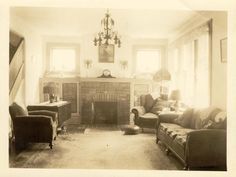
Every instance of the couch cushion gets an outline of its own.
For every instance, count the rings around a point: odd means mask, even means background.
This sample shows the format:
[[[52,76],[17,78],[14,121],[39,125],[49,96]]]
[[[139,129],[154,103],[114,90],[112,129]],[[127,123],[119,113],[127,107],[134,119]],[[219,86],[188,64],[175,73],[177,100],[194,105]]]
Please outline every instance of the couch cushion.
[[[28,114],[28,112],[19,105],[17,103],[13,102],[9,107],[9,111],[12,118],[15,118],[17,116],[27,116]]]
[[[214,121],[217,122],[221,122],[225,120],[226,120],[227,116],[227,113],[225,111],[221,111],[217,114],[216,115],[214,118]]]
[[[205,123],[204,128],[211,129],[226,129],[226,112],[222,111],[218,113],[214,118],[210,119]]]
[[[146,113],[142,115],[141,114],[140,118],[149,119],[156,119],[159,117],[155,114],[151,113]]]
[[[173,138],[175,138],[177,136],[184,136],[188,133],[194,131],[194,129],[182,128],[180,129],[175,129],[175,130],[171,132],[170,136]]]
[[[171,123],[161,123],[160,125],[160,129],[164,131],[168,134],[169,134],[175,130],[175,129],[179,129],[183,128],[179,125]]]
[[[183,135],[178,135],[176,136],[174,141],[181,145],[181,146],[185,147],[186,144],[187,134]]]
[[[175,133],[175,137],[174,141],[185,148],[186,143],[187,135],[189,132],[196,131],[193,129],[179,129],[181,130],[177,130],[174,132],[172,133]]]
[[[189,109],[185,110],[183,114],[181,115],[176,119],[175,118],[175,123],[176,123],[182,126],[182,127],[189,128],[190,128],[191,122],[193,111],[193,109],[191,108],[187,108]]]
[[[204,128],[205,125],[207,125],[209,120],[213,120],[215,117],[221,110],[218,108],[212,106],[207,108],[201,109],[196,109],[193,114],[194,128],[196,129],[200,129]]]

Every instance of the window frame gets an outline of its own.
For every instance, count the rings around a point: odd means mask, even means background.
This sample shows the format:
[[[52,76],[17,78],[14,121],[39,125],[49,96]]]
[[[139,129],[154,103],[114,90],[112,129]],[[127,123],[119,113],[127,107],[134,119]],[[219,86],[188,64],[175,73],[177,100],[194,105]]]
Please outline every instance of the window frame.
[[[55,74],[62,74],[60,73],[67,74],[78,75],[80,72],[80,48],[79,44],[75,43],[47,43],[46,46],[46,73]],[[52,54],[51,51],[56,48],[57,50],[58,48],[65,49],[74,49],[75,51],[75,70],[71,71],[51,71],[52,63],[51,58]]]

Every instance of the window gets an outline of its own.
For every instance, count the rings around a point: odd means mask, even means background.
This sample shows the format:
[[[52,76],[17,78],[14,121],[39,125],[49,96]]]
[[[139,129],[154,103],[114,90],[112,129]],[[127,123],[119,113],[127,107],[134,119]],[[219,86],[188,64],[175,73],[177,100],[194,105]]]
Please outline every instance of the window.
[[[78,52],[78,47],[77,45],[67,44],[48,44],[47,50],[48,62],[47,70],[50,72],[74,73],[78,72],[79,68],[78,63],[79,63]]]
[[[160,50],[158,49],[138,49],[136,52],[136,74],[141,74],[146,73],[153,74],[159,70],[160,68],[160,59],[161,61]]]
[[[76,67],[75,63],[76,57],[76,51],[72,49],[54,48],[52,48],[51,51],[51,65],[50,70],[53,71],[59,71],[66,72],[75,71]]]
[[[210,64],[209,55],[210,39],[209,41],[210,36],[208,24],[207,24],[183,37],[188,40],[181,43],[177,42],[172,50],[172,56],[173,60],[172,65],[170,70],[172,73],[173,78],[172,82],[175,89],[179,89],[181,93],[181,100],[186,104],[190,106],[199,107],[204,107],[209,106],[210,102]]]

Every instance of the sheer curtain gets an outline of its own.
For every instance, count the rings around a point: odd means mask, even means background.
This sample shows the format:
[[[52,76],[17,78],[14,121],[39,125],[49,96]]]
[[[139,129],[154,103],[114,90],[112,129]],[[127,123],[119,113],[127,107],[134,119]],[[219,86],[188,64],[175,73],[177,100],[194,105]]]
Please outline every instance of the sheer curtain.
[[[195,43],[197,44],[196,47],[197,48],[196,53],[197,54],[196,61],[195,76],[196,74],[195,83],[195,96],[196,94],[195,101],[195,105],[199,107],[204,107],[209,105],[210,103],[210,72],[209,50],[209,37],[208,33],[205,33],[200,36],[199,37]]]
[[[188,33],[177,40],[171,45],[170,51],[170,55],[173,62],[171,62],[170,70],[172,73],[172,83],[174,89],[179,89],[181,93],[181,98],[182,102],[190,106],[199,107],[204,107],[210,105],[210,71],[209,67],[210,59],[209,61],[210,37],[210,22],[208,22]]]

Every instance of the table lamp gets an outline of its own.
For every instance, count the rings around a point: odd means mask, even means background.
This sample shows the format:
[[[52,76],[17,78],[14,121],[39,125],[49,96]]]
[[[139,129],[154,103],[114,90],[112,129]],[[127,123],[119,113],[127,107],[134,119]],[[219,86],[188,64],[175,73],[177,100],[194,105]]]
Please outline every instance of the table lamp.
[[[57,94],[57,88],[55,83],[49,83],[49,84],[43,87],[43,92],[44,94],[48,94],[49,96],[50,103],[54,102],[56,97],[55,94]]]
[[[170,81],[171,79],[171,75],[168,71],[167,69],[163,68],[162,68],[156,72],[153,77],[153,80],[156,82],[161,82],[160,91],[161,96],[167,97],[168,100],[168,93],[162,93],[164,92],[163,87],[163,81]],[[168,86],[167,89],[168,91]]]
[[[175,102],[174,105],[173,105],[176,111],[178,111],[179,105],[179,101],[181,98],[180,92],[177,88],[176,90],[172,90],[171,94],[169,99],[172,100],[176,101]]]

